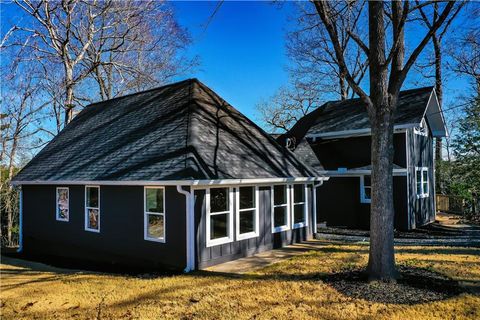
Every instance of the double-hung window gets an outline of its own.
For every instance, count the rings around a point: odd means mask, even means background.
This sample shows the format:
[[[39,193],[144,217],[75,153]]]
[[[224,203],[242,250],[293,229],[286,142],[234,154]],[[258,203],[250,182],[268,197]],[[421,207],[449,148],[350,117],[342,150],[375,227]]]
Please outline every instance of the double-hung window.
[[[86,186],[85,191],[85,231],[100,232],[100,187],[96,186]]]
[[[429,196],[429,178],[428,167],[416,167],[416,171],[415,175],[416,181],[416,188],[417,198],[424,198]]]
[[[307,190],[307,186],[302,184],[294,184],[293,187],[293,199],[292,203],[293,211],[293,228],[299,228],[307,226],[307,203],[306,198]]]
[[[372,189],[371,184],[371,177],[370,175],[366,175],[364,176],[360,176],[360,202],[363,203],[371,203],[371,193]]]
[[[57,187],[56,190],[56,220],[68,222],[69,220],[69,188],[67,187]]]
[[[271,202],[272,210],[272,233],[288,230],[290,225],[290,205],[289,189],[287,185],[276,185],[271,188],[272,194],[272,204]]]
[[[236,197],[236,230],[237,240],[241,240],[259,236],[258,235],[259,225],[258,200],[258,187],[250,186],[245,186],[237,188]]]
[[[233,208],[232,189],[227,187],[228,188],[210,188],[206,190],[206,209],[207,213],[206,218],[206,229],[207,247],[228,243],[233,241]]]
[[[161,242],[165,242],[165,189],[162,187],[144,187],[144,239],[147,240]]]

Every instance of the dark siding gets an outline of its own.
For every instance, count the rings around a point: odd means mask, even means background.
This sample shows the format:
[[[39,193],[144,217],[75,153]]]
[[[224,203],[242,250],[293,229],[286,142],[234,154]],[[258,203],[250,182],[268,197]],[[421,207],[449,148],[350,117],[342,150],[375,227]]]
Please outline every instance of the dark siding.
[[[355,137],[319,140],[311,145],[323,166],[327,170],[336,170],[340,167],[351,168],[355,168],[370,165],[371,153],[371,136],[362,136],[360,137]],[[406,168],[405,141],[405,133],[396,133],[394,136],[394,163],[401,167]]]
[[[296,242],[306,240],[312,237],[312,186],[309,184],[307,194],[309,223],[307,227],[272,234],[271,227],[271,187],[259,187],[259,236],[254,238],[247,239],[210,247],[206,247],[206,217],[205,190],[195,190],[195,211],[197,235],[197,268],[205,268],[209,266],[247,256],[274,248],[278,248]],[[235,220],[234,221],[234,233],[236,229]]]
[[[327,222],[327,226],[336,226],[369,230],[370,216],[370,204],[360,202],[360,177],[332,177],[317,189],[317,223]],[[395,218],[394,225],[396,229],[404,230],[407,229],[407,210],[406,177],[394,176],[394,202]]]
[[[48,186],[23,186],[24,249],[27,254],[78,259],[84,262],[116,264],[139,267],[166,269],[183,269],[185,265],[185,196],[177,192],[175,187],[166,187],[166,243],[161,243],[144,240],[144,221],[143,186],[100,186],[100,233],[84,231],[84,211],[85,191],[84,186],[69,186],[70,198],[70,222],[64,222],[56,221],[55,214],[56,186]]]
[[[408,179],[409,195],[410,227],[413,228],[424,225],[435,220],[435,216],[434,171],[433,142],[431,135],[427,136],[418,135],[413,132],[413,128],[407,131],[408,151]],[[429,167],[429,197],[417,199],[416,192],[415,167]]]

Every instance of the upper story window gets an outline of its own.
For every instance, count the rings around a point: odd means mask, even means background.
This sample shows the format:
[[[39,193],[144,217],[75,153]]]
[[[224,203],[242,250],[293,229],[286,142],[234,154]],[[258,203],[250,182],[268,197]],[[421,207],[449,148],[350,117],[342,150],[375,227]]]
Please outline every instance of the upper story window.
[[[165,189],[162,187],[144,187],[144,239],[147,240],[161,242],[165,242]]]
[[[86,186],[85,191],[85,230],[90,231],[96,232],[100,232],[100,187],[96,186]]]
[[[422,120],[419,127],[414,127],[414,133],[419,135],[428,136],[428,127],[425,121],[425,119],[422,119]]]
[[[428,167],[416,167],[416,171],[415,175],[416,181],[416,190],[417,198],[421,198],[428,197],[429,195],[429,172]]]
[[[56,220],[68,222],[69,220],[69,188],[67,187],[57,187],[56,190]]]
[[[233,218],[232,189],[227,187],[228,188],[210,188],[206,190],[206,229],[207,247],[227,243],[233,241]]]
[[[372,190],[371,183],[371,177],[370,175],[360,176],[360,199],[361,203],[371,203],[371,194]]]
[[[306,198],[307,190],[307,186],[302,184],[293,185],[293,199],[292,203],[293,211],[293,228],[298,228],[302,227],[307,226],[307,203]]]
[[[250,186],[246,186],[244,187],[239,187],[237,193],[237,201],[236,199],[237,207],[236,214],[237,236],[237,240],[241,240],[258,236],[259,225],[258,202],[258,187]]]
[[[289,201],[290,201],[288,193],[289,188],[285,185],[276,185],[272,187],[272,221],[272,232],[278,232],[290,229],[289,228],[290,222],[290,214]]]

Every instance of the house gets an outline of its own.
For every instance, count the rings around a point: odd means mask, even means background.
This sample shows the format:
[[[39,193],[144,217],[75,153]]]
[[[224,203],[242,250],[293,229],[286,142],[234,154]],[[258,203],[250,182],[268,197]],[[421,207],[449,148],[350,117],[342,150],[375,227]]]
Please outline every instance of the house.
[[[13,183],[21,187],[21,249],[25,254],[67,258],[98,263],[119,264],[127,266],[184,270],[198,269],[311,238],[315,224],[315,189],[328,177],[322,176],[323,168],[315,157],[306,164],[198,80],[191,79],[162,87],[93,104],[85,108],[15,176]]]
[[[282,144],[288,146],[297,154],[299,159],[315,157],[319,160],[330,179],[322,188],[317,189],[317,222],[332,226],[368,229],[370,220],[371,184],[371,135],[370,124],[366,108],[360,99],[347,99],[349,100],[328,102],[300,119],[290,131],[277,139]],[[435,220],[435,184],[433,146],[433,138],[445,137],[447,133],[441,107],[438,102],[435,91],[432,86],[400,92],[395,118],[393,147],[394,151],[393,187],[394,193],[395,228],[399,230],[410,230]],[[312,151],[306,156],[304,141],[308,141]],[[302,142],[297,147],[297,141]]]

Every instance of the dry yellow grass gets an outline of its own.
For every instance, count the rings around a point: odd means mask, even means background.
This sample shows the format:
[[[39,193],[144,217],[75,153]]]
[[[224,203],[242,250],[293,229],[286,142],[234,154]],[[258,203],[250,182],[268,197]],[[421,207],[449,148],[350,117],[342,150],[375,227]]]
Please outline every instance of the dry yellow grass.
[[[230,275],[201,272],[184,275],[146,279],[138,277],[84,272],[74,272],[44,266],[40,264],[22,262],[20,266],[13,260],[6,259],[1,266],[1,319],[166,319],[173,318],[224,319],[402,319],[480,319],[480,297],[478,293],[480,282],[480,249],[439,247],[397,247],[397,261],[400,265],[421,267],[445,275],[462,282],[469,290],[444,300],[410,305],[381,303],[354,298],[338,291],[327,283],[319,279],[318,275],[329,274],[351,268],[366,266],[368,247],[362,245],[326,244],[318,250],[309,252],[246,275]]]

